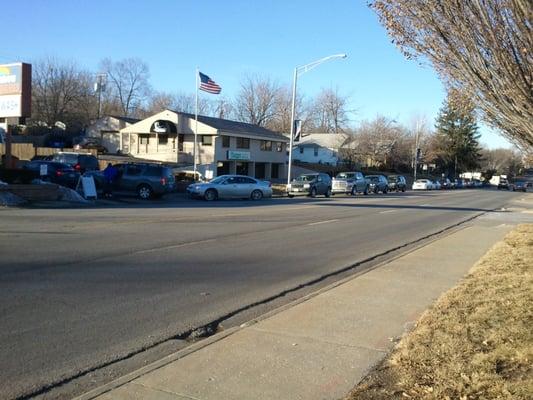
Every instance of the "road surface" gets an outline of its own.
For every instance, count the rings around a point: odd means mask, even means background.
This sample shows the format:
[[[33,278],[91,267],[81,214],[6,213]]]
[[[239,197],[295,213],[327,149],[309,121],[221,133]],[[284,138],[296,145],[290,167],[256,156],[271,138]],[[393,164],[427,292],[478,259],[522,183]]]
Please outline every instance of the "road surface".
[[[460,190],[363,196],[308,199],[271,199],[255,203],[248,201],[153,203],[149,205],[83,209],[0,209],[0,379],[3,398],[11,399],[37,393],[47,387],[85,373],[171,338],[180,338],[192,330],[238,310],[368,258],[434,233],[479,214],[499,208],[518,195],[492,190]]]

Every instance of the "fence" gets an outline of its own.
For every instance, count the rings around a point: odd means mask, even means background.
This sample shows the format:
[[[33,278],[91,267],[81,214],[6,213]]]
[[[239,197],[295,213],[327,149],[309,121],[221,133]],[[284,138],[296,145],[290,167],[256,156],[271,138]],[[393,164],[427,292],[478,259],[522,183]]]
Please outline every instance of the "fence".
[[[77,150],[70,148],[62,148],[34,147],[34,145],[30,143],[12,143],[11,146],[12,151],[12,155],[20,160],[30,160],[36,156],[42,157],[52,155],[60,151],[70,151],[77,152],[90,153],[96,156],[98,151],[95,149],[87,149]],[[5,154],[5,144],[0,144],[0,156]]]

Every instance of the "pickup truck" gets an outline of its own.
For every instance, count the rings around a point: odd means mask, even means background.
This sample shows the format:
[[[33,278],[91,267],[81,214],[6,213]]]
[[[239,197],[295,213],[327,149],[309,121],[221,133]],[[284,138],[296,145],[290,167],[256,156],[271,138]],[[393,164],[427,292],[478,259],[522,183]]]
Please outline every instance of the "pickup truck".
[[[344,193],[345,194],[355,195],[357,193],[362,193],[366,196],[368,194],[369,184],[361,172],[339,172],[336,176],[332,181],[332,194]]]

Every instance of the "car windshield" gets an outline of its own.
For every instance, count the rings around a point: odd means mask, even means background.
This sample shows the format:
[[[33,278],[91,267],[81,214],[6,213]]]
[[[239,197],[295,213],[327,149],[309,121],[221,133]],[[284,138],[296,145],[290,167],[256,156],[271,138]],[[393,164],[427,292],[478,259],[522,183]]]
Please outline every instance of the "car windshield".
[[[297,177],[296,180],[297,181],[309,182],[314,180],[315,178],[316,180],[317,175],[301,175]]]
[[[368,179],[372,182],[379,182],[379,177],[377,176],[367,176]]]
[[[354,175],[353,173],[349,173],[341,172],[336,175],[336,178],[341,179],[349,179],[354,177]]]
[[[389,176],[388,179],[389,182],[396,182],[398,178],[395,176]]]
[[[57,161],[63,163],[72,164],[76,164],[78,161],[78,155],[76,154],[68,154],[62,153],[64,154],[58,154],[54,155],[54,161]]]

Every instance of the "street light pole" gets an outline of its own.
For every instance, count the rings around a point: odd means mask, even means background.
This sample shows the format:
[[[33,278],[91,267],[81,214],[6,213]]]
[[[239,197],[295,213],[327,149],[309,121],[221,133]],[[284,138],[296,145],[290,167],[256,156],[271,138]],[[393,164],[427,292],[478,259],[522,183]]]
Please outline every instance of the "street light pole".
[[[291,119],[289,150],[288,170],[287,177],[287,185],[290,184],[291,179],[292,161],[292,154],[294,139],[295,111],[296,92],[298,75],[299,73],[303,74],[313,69],[319,65],[323,63],[332,59],[341,58],[346,58],[347,55],[343,53],[328,56],[312,62],[308,64],[294,68],[293,87],[292,96]]]

